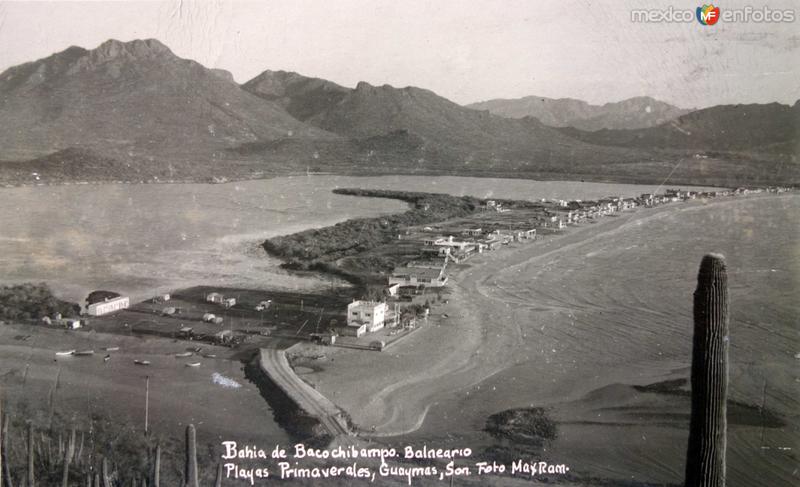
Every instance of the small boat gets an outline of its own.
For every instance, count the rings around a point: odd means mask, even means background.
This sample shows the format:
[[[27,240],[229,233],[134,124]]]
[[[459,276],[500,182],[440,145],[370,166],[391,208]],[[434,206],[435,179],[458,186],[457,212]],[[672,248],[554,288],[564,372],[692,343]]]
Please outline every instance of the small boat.
[[[80,351],[75,351],[73,354],[73,355],[78,356],[90,356],[95,354],[94,350],[84,350]]]
[[[75,350],[68,350],[66,351],[59,351],[54,354],[57,356],[69,356],[75,354]]]
[[[112,356],[107,354],[103,359],[105,363],[106,362],[109,361],[111,357]]]
[[[193,352],[198,353],[202,350],[202,347],[198,346],[193,349]]]
[[[107,347],[103,350],[108,351],[119,351],[120,347],[116,347],[116,346],[114,347]]]
[[[203,354],[202,356],[205,358],[215,358],[218,356],[215,354]]]
[[[186,363],[185,365],[188,367],[198,367],[202,364],[199,362],[194,362],[192,363]]]
[[[139,365],[150,365],[151,362],[147,360],[134,360],[134,364]]]
[[[182,358],[189,357],[193,355],[193,352],[183,352],[185,353],[181,353],[175,354],[176,359],[177,358]]]

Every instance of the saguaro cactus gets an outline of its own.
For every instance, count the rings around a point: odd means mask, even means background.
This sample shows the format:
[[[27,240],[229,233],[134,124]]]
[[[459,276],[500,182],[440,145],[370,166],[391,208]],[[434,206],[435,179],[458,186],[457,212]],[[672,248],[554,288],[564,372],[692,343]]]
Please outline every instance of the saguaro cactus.
[[[185,476],[186,487],[199,487],[198,470],[197,466],[196,445],[196,432],[193,424],[189,424],[186,429],[186,453]]]
[[[7,487],[13,487],[15,484],[11,474],[10,466],[8,461],[9,445],[9,415],[5,414],[2,420],[2,449],[1,453],[3,458],[3,467],[2,476]]]
[[[7,413],[3,418],[3,451],[1,452],[3,455],[3,470],[2,475],[5,480],[5,482],[8,487],[12,487],[17,484],[14,484],[14,480],[11,476],[11,468],[8,462],[8,438],[9,424],[8,426],[9,417]]]
[[[222,483],[223,473],[223,467],[222,463],[218,463],[218,466],[215,481],[215,487],[221,487]]]
[[[153,472],[152,477],[153,487],[160,487],[160,476],[161,454],[161,449],[160,444],[157,444],[155,450],[153,466]]]
[[[62,479],[62,487],[68,487],[69,483],[69,467],[71,462],[74,455],[76,436],[76,432],[74,427],[72,427],[70,435],[67,445],[64,452],[63,462]]]
[[[35,456],[34,447],[35,449],[33,423],[28,423],[27,428],[27,447],[28,445],[27,457],[26,487],[35,487],[35,476],[34,472]]]
[[[3,423],[2,400],[2,389],[0,389],[0,487],[2,487],[3,483],[3,458],[5,454],[5,433],[3,427],[4,423]]]
[[[689,441],[687,454],[685,487],[724,487],[726,477],[726,410],[728,375],[729,314],[727,273],[724,257],[717,254],[710,254],[703,257],[698,275],[698,283],[694,295],[694,330],[691,373],[692,405]]]
[[[101,464],[101,469],[102,483],[103,487],[111,487],[111,479],[109,469],[108,462],[106,457],[103,457]]]

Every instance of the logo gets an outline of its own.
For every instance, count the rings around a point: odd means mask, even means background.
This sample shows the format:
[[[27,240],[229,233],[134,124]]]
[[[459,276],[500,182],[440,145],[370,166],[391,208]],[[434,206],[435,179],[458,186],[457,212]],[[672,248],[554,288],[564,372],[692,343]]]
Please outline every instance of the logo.
[[[719,7],[714,7],[712,3],[711,5],[704,5],[701,7],[697,7],[696,12],[696,16],[698,21],[703,25],[713,25],[717,23],[720,17],[720,11]]]

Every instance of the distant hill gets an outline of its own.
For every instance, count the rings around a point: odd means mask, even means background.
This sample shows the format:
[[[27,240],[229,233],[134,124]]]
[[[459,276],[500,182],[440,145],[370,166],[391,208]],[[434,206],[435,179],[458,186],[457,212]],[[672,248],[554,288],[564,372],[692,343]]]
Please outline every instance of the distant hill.
[[[334,137],[294,118],[279,106],[255,96],[242,89],[226,73],[208,69],[193,61],[179,58],[157,40],[140,40],[125,42],[110,40],[92,50],[72,47],[43,59],[11,68],[0,74],[0,160],[24,160],[75,147],[87,149],[98,155],[123,161],[134,160],[141,165],[156,161],[212,161],[226,148],[253,141],[289,137]]]
[[[300,120],[304,121],[313,116],[328,109],[343,99],[351,90],[324,79],[306,77],[293,72],[267,70],[255,78],[242,85],[244,89],[264,99],[275,102],[286,109],[291,115]]]
[[[605,129],[635,129],[655,126],[674,119],[689,112],[689,111],[649,97],[636,97],[617,102],[600,105],[592,105],[584,101],[569,98],[555,99],[533,96],[516,99],[496,99],[467,105],[471,109],[486,110],[497,115],[510,118],[534,117],[546,125],[554,127],[573,127],[583,130],[591,131]]]
[[[407,169],[433,168],[463,171],[570,171],[581,166],[605,161],[630,159],[630,152],[592,147],[572,139],[532,119],[513,120],[465,108],[428,90],[414,87],[396,88],[388,85],[374,86],[362,81],[352,90],[327,81],[291,73],[267,71],[245,84],[245,89],[286,106],[288,111],[307,123],[358,142],[355,146],[369,150],[375,160],[402,154],[407,160]]]
[[[611,146],[708,151],[762,152],[797,156],[800,142],[800,101],[791,106],[775,103],[768,104],[724,105],[698,110],[656,127],[634,130],[603,130],[591,132],[567,128],[562,129],[562,133],[592,144]]]
[[[215,74],[219,77],[227,81],[231,82],[235,82],[233,75],[228,71],[223,69],[215,68],[210,70],[212,71],[211,72]]]

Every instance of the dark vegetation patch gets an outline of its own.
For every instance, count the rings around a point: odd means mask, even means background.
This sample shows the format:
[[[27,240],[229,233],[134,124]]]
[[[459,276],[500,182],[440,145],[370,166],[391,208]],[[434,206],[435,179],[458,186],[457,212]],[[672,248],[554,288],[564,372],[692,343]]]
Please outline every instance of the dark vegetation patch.
[[[37,284],[26,283],[18,285],[4,286],[0,287],[0,320],[37,320],[47,316],[51,317],[58,313],[65,317],[77,316],[80,312],[80,305],[61,300],[55,297],[49,287],[45,283]]]
[[[412,207],[404,213],[380,217],[352,219],[335,225],[318,229],[312,229],[290,235],[277,237],[267,240],[263,247],[271,254],[285,259],[289,267],[310,268],[321,263],[334,261],[343,257],[354,255],[390,242],[396,239],[402,227],[425,224],[441,221],[451,218],[467,216],[479,208],[481,200],[467,196],[459,197],[441,194],[378,190],[350,189],[337,189],[333,192],[338,194],[396,199],[406,202]]]
[[[322,272],[342,278],[358,286],[364,286],[374,279],[376,273],[384,272],[409,260],[399,259],[394,256],[364,256],[367,252],[396,241],[404,228],[435,223],[453,218],[465,217],[479,210],[482,200],[469,196],[454,196],[442,194],[384,190],[352,189],[335,189],[334,194],[395,199],[408,203],[410,207],[406,212],[379,217],[353,219],[327,227],[308,230],[289,235],[275,237],[264,242],[263,246],[268,253],[284,260],[282,267],[294,270]],[[339,259],[346,259],[346,265],[340,265]]]
[[[540,446],[557,438],[557,423],[547,415],[547,410],[543,408],[522,408],[520,409],[510,409],[489,416],[484,429],[496,438],[509,440],[515,443],[534,446]]]
[[[87,305],[89,305],[120,297],[120,294],[112,291],[102,290],[97,290],[92,292],[87,296],[86,301]]]

